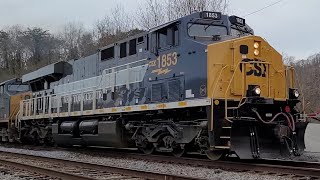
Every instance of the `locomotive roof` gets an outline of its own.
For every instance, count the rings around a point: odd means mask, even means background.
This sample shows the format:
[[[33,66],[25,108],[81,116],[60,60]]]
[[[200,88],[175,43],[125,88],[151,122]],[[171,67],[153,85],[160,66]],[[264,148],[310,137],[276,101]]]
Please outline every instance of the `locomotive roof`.
[[[7,81],[0,82],[0,86],[4,85],[10,82],[12,82],[18,80],[20,78],[12,78],[14,79],[5,80]]]

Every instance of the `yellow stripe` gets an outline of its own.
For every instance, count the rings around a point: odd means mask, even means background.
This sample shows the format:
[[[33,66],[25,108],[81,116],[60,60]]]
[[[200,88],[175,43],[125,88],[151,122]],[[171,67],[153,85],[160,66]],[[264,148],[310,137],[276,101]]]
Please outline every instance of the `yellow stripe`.
[[[161,109],[166,108],[166,104],[158,104],[156,107],[159,109]]]
[[[183,101],[182,101],[178,103],[178,106],[182,107],[183,106],[187,106],[187,102]]]
[[[144,105],[139,107],[141,108],[139,109],[143,110],[147,110],[148,108],[148,106],[146,105]]]

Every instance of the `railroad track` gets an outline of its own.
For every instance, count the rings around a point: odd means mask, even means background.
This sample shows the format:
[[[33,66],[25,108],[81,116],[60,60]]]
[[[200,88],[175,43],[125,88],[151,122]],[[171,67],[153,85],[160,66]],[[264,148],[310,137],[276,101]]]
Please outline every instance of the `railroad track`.
[[[8,152],[4,152],[0,151],[0,164],[10,168],[18,169],[30,173],[25,173],[25,177],[36,179],[51,179],[84,180],[109,179],[126,179],[130,180],[149,179],[179,180],[187,179],[200,180],[200,178],[194,178],[175,175],[166,174],[155,172],[142,171],[138,170],[115,167],[82,162],[51,158],[22,154]]]
[[[212,161],[200,156],[196,156],[192,158],[178,158],[170,156],[158,155],[148,155],[137,153],[133,151],[128,151],[122,150],[125,152],[103,151],[102,155],[100,150],[99,150],[90,149],[90,153],[96,152],[101,156],[105,156],[122,158],[137,159],[142,160],[153,161],[163,163],[177,164],[198,167],[202,167],[216,169],[220,169],[228,171],[245,172],[257,173],[269,175],[274,175],[292,178],[297,178],[320,179],[320,163],[314,162],[293,161],[275,160],[238,160],[232,159],[224,161]],[[81,152],[87,152],[82,150],[78,150]]]
[[[245,161],[213,161],[205,159],[201,159],[200,156],[194,156],[197,158],[177,158],[169,156],[159,155],[147,155],[136,153],[136,151],[126,151],[124,150],[116,152],[112,150],[102,150],[89,148],[91,155],[96,153],[97,156],[105,157],[134,159],[148,161],[159,162],[161,163],[186,165],[196,167],[202,167],[214,169],[220,169],[228,171],[242,172],[253,173],[258,173],[266,175],[270,175],[281,176],[290,178],[303,179],[320,179],[320,163],[308,162],[302,162],[274,160]],[[66,148],[65,150],[68,150],[74,152],[79,152],[84,154],[89,153],[88,149],[85,150],[81,149]],[[162,179],[167,177],[155,177],[154,179]],[[182,177],[182,179],[187,179],[187,177]],[[176,178],[170,178],[173,179],[178,179]]]

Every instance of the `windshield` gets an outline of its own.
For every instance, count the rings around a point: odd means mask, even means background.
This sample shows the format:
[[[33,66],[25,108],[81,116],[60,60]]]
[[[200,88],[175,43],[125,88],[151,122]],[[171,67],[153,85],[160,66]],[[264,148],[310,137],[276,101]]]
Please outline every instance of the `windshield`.
[[[188,24],[188,32],[189,36],[195,37],[210,37],[220,35],[227,35],[228,33],[227,28],[223,26],[206,25],[204,24],[190,24],[192,23]]]
[[[241,31],[237,29],[231,28],[231,36],[239,37],[253,35],[250,33]]]
[[[14,84],[12,85],[8,85],[8,91],[11,92],[22,92],[29,91],[29,86],[27,85],[18,85]]]

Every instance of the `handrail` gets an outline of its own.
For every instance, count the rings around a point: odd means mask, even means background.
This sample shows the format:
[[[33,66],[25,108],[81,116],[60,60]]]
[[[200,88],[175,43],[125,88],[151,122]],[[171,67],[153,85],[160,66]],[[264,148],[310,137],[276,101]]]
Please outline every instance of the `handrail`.
[[[8,128],[12,127],[11,126],[12,119],[13,119],[16,113],[20,111],[20,106],[16,106],[12,112],[12,114],[10,114],[9,119]]]
[[[119,67],[123,67],[128,66],[132,64],[136,64],[140,62],[146,61],[148,59],[144,59],[142,60],[137,61],[130,63],[128,63],[123,65],[117,66],[112,68],[104,69],[101,75],[94,77],[86,79],[81,80],[79,81],[75,81],[70,83],[64,84],[59,85],[62,86],[69,86],[80,82],[81,81],[89,80],[91,79],[95,81],[95,80],[99,80],[99,83],[94,86],[93,86],[86,88],[82,88],[81,91],[90,92],[95,90],[101,86],[101,83],[104,77],[108,75],[113,74],[117,72],[125,71],[129,69],[129,68],[123,70],[111,72],[112,73],[107,73],[106,71],[119,68]],[[77,90],[74,90],[70,91],[59,93],[59,95],[60,95],[68,94],[76,92],[82,93],[81,92]],[[120,83],[122,84],[117,84],[117,86],[125,85],[127,83]],[[134,81],[130,83],[134,83],[139,82],[141,81]],[[137,66],[136,66],[132,68],[139,67],[139,65],[138,64]],[[143,66],[148,65],[146,64],[142,65],[141,66]],[[136,72],[142,72],[140,71],[133,71]],[[100,80],[98,79],[96,78],[100,78]],[[127,81],[129,82],[129,78]],[[108,87],[112,87],[112,84],[111,86]],[[114,78],[116,78],[115,76]],[[56,95],[58,95],[57,93]],[[115,79],[114,80],[115,82]]]
[[[226,90],[225,93],[225,120],[226,120],[232,123],[232,121],[228,118],[228,114],[227,110],[228,110],[227,102],[227,98],[228,90],[229,90],[231,86],[231,82],[232,83],[236,73],[236,71],[239,67],[241,63],[242,65],[242,62],[239,62],[236,67],[234,72],[230,80]]]
[[[145,59],[144,59],[130,63],[125,64],[121,65],[106,69],[103,70],[102,75],[110,74],[112,73],[105,73],[106,71],[119,68],[120,67],[122,67],[137,63],[142,62],[148,60],[146,57]]]
[[[213,83],[212,86],[215,85],[214,89],[212,90],[212,94],[214,94],[214,91],[215,93],[217,86],[218,88],[218,82],[220,78],[221,77],[224,70],[224,69],[228,67],[228,65],[226,65],[223,67],[222,68],[217,79],[217,81],[214,85]]]
[[[15,122],[15,127],[18,128],[18,121],[19,121],[18,117],[20,116],[21,112],[21,111],[20,109],[16,115]]]

